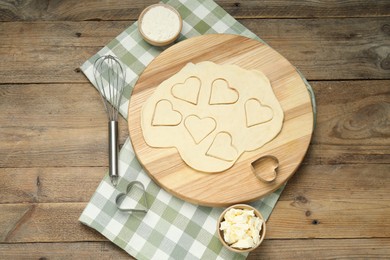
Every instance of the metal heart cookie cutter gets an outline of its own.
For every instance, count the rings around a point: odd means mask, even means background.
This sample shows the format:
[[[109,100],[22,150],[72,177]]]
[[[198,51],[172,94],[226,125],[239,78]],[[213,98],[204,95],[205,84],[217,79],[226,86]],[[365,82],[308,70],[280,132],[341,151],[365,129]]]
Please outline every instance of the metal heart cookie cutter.
[[[145,187],[140,181],[131,181],[127,186],[126,191],[125,193],[121,193],[117,195],[115,202],[118,209],[119,210],[123,212],[136,213],[144,213],[146,214],[149,208],[146,196],[146,192]],[[122,206],[122,204],[125,199],[135,186],[139,187],[142,191],[141,200],[143,200],[144,208],[127,208]]]
[[[261,181],[266,183],[270,183],[274,181],[275,180],[277,176],[277,172],[279,165],[279,160],[274,156],[270,155],[266,155],[257,159],[251,163],[251,169],[255,176]]]

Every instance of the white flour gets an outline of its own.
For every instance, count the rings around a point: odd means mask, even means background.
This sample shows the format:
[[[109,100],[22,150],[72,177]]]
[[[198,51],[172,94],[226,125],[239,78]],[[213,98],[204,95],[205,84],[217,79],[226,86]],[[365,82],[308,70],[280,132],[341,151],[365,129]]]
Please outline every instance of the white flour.
[[[178,16],[174,12],[167,8],[160,6],[152,8],[145,13],[142,20],[142,30],[147,37],[153,40],[158,41],[164,41],[169,39],[173,37],[179,31],[180,27],[180,21]]]

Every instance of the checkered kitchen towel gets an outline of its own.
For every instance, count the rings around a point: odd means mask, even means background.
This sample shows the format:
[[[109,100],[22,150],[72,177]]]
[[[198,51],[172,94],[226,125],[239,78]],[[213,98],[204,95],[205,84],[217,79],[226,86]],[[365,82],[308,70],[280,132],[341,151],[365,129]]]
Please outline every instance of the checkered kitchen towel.
[[[120,180],[116,189],[112,187],[108,175],[106,175],[80,217],[81,222],[97,230],[110,240],[138,259],[237,259],[246,258],[247,254],[240,254],[231,252],[222,246],[217,236],[216,221],[223,209],[199,206],[181,200],[169,194],[154,183],[144,171],[136,158],[129,139],[128,138],[120,152],[119,167]],[[143,70],[164,48],[154,47],[143,41],[137,30],[137,21],[106,46],[82,65],[81,69],[91,82],[95,85],[93,74],[93,62],[100,56],[110,54],[116,56],[126,65],[126,81],[128,85],[123,94],[122,103],[119,108],[120,113],[127,119],[128,102],[134,85]],[[213,33],[222,33],[237,34],[260,40],[259,38],[239,23],[212,0],[165,0],[161,2],[171,5],[178,10],[183,19],[183,26],[179,41],[199,35]],[[140,181],[145,187],[147,200],[150,208],[146,215],[135,213],[131,214],[118,211],[115,201],[118,194],[125,191],[128,184],[135,180]],[[283,187],[259,201],[251,204],[260,210],[264,217],[268,218],[280,195]],[[142,205],[139,195],[132,194],[131,199],[135,204]],[[309,84],[307,89],[312,93]]]

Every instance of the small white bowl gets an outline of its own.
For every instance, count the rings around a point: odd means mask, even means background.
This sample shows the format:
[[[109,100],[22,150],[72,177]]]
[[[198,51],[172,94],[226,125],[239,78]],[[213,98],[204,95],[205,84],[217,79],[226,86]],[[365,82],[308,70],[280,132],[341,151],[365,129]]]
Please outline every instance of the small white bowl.
[[[149,6],[142,11],[138,19],[138,29],[143,39],[149,43],[155,46],[165,46],[175,41],[178,37],[182,29],[183,22],[181,17],[177,10],[171,6],[166,4],[155,4],[150,6]],[[145,14],[150,10],[154,8],[159,6],[161,6],[168,9],[174,13],[176,14],[179,19],[179,24],[180,22],[179,28],[175,34],[170,38],[163,41],[159,41],[154,39],[152,39],[146,35],[143,31],[142,26],[143,19]]]
[[[253,251],[254,250],[261,244],[265,237],[266,231],[266,226],[264,218],[258,210],[251,206],[246,204],[237,204],[229,207],[222,212],[217,222],[217,230],[219,238],[222,244],[231,251],[240,253]],[[263,222],[262,227],[259,234],[260,238],[259,242],[255,247],[242,249],[232,247],[226,243],[223,237],[223,232],[224,231],[220,230],[220,225],[223,220],[226,213],[228,211],[233,208],[236,209],[242,209],[253,210],[256,216],[260,218]]]

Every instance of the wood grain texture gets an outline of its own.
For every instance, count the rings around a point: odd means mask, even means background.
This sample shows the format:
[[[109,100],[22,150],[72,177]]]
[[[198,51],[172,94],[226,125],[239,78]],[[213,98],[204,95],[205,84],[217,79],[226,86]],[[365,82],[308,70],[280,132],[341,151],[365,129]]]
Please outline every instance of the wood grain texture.
[[[0,128],[0,167],[29,167],[84,166],[107,166],[107,121],[103,105],[97,92],[90,84],[29,84],[25,85],[0,85],[0,92]],[[309,150],[304,160],[304,164],[365,164],[386,163],[390,161],[389,129],[388,125],[390,81],[341,81],[337,82],[311,82],[315,93],[318,106],[317,124]],[[128,135],[127,122],[120,117],[119,126],[120,143],[123,144]],[[47,143],[49,139],[55,141]]]
[[[267,223],[267,239],[288,239],[325,238],[385,238],[390,236],[390,225],[387,219],[390,212],[390,199],[377,200],[367,199],[352,199],[344,198],[339,200],[312,200],[306,203],[298,201],[288,201],[280,200],[277,204],[273,213]],[[87,202],[82,203],[40,203],[18,204],[0,204],[0,210],[5,213],[0,216],[0,243],[52,242],[93,241],[106,241],[103,236],[77,221]]]
[[[303,165],[288,184],[270,219],[267,224],[267,239],[284,238],[337,238],[389,237],[390,227],[386,217],[390,212],[390,196],[388,192],[390,183],[386,181],[389,171],[389,165],[383,164],[376,165],[318,165],[314,166]],[[100,173],[94,172],[95,168],[89,169],[82,168],[78,170],[73,168],[50,168],[37,170],[33,169],[1,170],[0,174],[4,180],[0,186],[0,199],[4,204],[0,205],[0,211],[6,213],[0,215],[0,237],[3,242],[17,242],[61,241],[65,242],[74,241],[100,241],[104,239],[93,233],[85,233],[85,228],[77,220],[86,203],[101,179]],[[68,203],[78,199],[83,203]],[[53,201],[62,203],[41,203]],[[79,184],[74,180],[79,180]]]
[[[317,126],[313,136],[311,148],[306,158],[306,162],[322,164],[334,164],[357,163],[364,163],[368,164],[373,163],[388,163],[390,160],[390,130],[389,126],[390,114],[390,84],[386,81],[340,81],[332,83],[324,82],[318,82],[313,84],[316,96],[317,104]],[[337,147],[336,151],[331,147]]]
[[[268,230],[267,237],[272,239],[276,237],[280,238],[343,237],[385,237],[389,235],[390,228],[384,218],[388,215],[390,198],[388,193],[389,183],[384,180],[389,172],[389,165],[379,165],[370,166],[354,165],[335,166],[331,165],[302,166],[298,172],[289,183],[267,225]],[[88,191],[92,193],[101,178],[97,173],[82,177],[79,175],[84,168],[78,171],[58,168],[49,168],[36,172],[32,169],[17,169],[16,173],[4,169],[0,173],[4,178],[4,186],[0,186],[0,198],[2,202],[19,202],[23,204],[6,204],[0,205],[0,211],[7,213],[1,215],[0,219],[3,241],[10,242],[19,242],[23,238],[23,242],[42,241],[71,241],[75,237],[83,241],[101,241],[100,237],[84,235],[84,228],[76,221],[86,203],[40,203],[24,204],[31,201],[45,202],[49,201],[64,202],[71,201],[69,197],[74,198],[85,194],[81,200],[88,201]],[[80,178],[85,190],[81,193],[75,180]],[[74,230],[69,238],[69,230]],[[35,188],[39,177],[40,184]],[[17,185],[24,181],[24,185]],[[52,229],[48,234],[44,232]],[[91,172],[91,169],[83,172]]]
[[[386,238],[375,238],[371,239],[315,239],[293,240],[265,240],[258,249],[250,253],[247,259],[251,260],[254,259],[336,259],[367,258],[374,259],[387,258],[390,250],[390,240]],[[69,243],[34,243],[12,244],[0,244],[0,250],[4,258],[9,259],[17,258],[22,260],[26,259],[102,259],[133,259],[126,252],[109,242],[73,242]]]
[[[261,247],[249,255],[249,259],[368,259],[390,258],[389,197],[390,147],[389,143],[390,29],[390,4],[389,0],[367,1],[266,0],[254,1],[216,0],[220,5],[294,64],[310,80],[316,94],[318,106],[317,127],[303,165],[289,182],[269,222],[268,228],[271,232]],[[130,259],[127,254],[96,232],[76,221],[107,168],[106,133],[106,118],[99,96],[78,68],[85,61],[136,20],[143,8],[158,1],[131,1],[111,0],[105,1],[49,0],[0,0],[0,22],[0,37],[0,188],[0,259]],[[126,122],[121,121],[121,143],[127,134]],[[314,80],[331,80],[322,82]]]
[[[103,241],[105,242],[81,242],[59,243],[30,243],[8,244],[0,244],[1,257],[5,259],[14,259],[16,258],[21,260],[36,259],[65,259],[63,260],[72,259],[97,259],[101,260],[122,259],[135,259],[111,242]]]
[[[384,259],[388,258],[390,251],[390,240],[387,238],[383,239],[373,238],[371,239],[314,239],[292,240],[265,240],[263,244],[258,249],[250,254],[247,259],[249,260],[256,259],[356,259]]]
[[[390,43],[390,24],[387,18],[350,18],[348,19],[270,19],[262,20],[258,19],[242,20],[243,24],[259,36],[285,57],[304,74],[307,79],[312,80],[353,79],[390,79]],[[4,35],[0,44],[0,59],[4,62],[0,63],[0,83],[67,82],[87,82],[86,78],[80,73],[78,67],[128,26],[132,23],[115,21],[99,22],[60,22],[10,23],[0,23],[0,36]]]
[[[389,199],[379,200],[365,199],[358,199],[357,200],[345,198],[341,200],[313,200],[306,202],[296,201],[292,202],[288,201],[279,201],[267,223],[267,234],[269,238],[284,238],[288,237],[301,238],[351,238],[362,237],[366,238],[375,237],[390,237],[390,225],[387,220],[387,216],[390,212]],[[383,223],[378,225],[377,223]]]
[[[50,47],[44,46],[31,46],[29,47],[21,48],[17,46],[2,48],[0,46],[0,57],[3,61],[0,65],[0,83],[56,83],[60,82],[64,83],[73,82],[73,83],[82,82],[87,83],[86,77],[81,73],[79,68],[82,62],[88,59],[92,55],[101,49],[100,47],[68,47],[54,46]]]
[[[95,191],[104,175],[108,171],[107,167],[67,167],[35,168],[0,168],[0,174],[2,181],[0,184],[0,201],[2,204],[15,203],[40,203],[55,202],[59,203],[72,202],[88,202]]]
[[[377,200],[386,200],[390,199],[388,191],[390,188],[390,183],[385,180],[389,177],[390,165],[386,164],[353,164],[351,165],[345,164],[343,165],[302,165],[297,172],[289,182],[282,194],[281,200],[304,204],[308,203],[312,200],[324,200],[335,201],[347,198],[355,200],[364,200],[368,199]]]
[[[30,242],[83,241],[101,241],[106,240],[101,234],[85,226],[77,221],[87,203],[50,203],[42,204],[30,203],[28,204],[4,204],[0,205],[0,211],[5,213],[0,216],[0,242],[4,243],[15,242]]]
[[[106,166],[108,162],[107,156],[108,144],[108,123],[103,104],[97,91],[89,84],[58,84],[54,85],[48,84],[33,84],[29,85],[0,85],[0,110],[4,112],[0,113],[0,135],[1,139],[0,154],[0,167],[70,166]],[[119,123],[119,129],[120,145],[129,136],[126,127],[126,121],[120,116]]]
[[[196,204],[211,206],[226,206],[238,203],[251,201],[263,197],[280,187],[292,176],[303,159],[310,142],[313,129],[313,112],[310,97],[306,86],[295,68],[283,57],[271,48],[254,40],[239,36],[214,34],[196,37],[184,42],[179,43],[168,49],[150,63],[141,75],[134,88],[130,101],[128,123],[131,142],[138,159],[151,178],[161,187],[180,198]],[[231,168],[219,173],[210,174],[194,169],[186,164],[176,149],[168,148],[153,148],[146,143],[141,129],[141,111],[145,103],[160,84],[178,72],[189,62],[196,64],[203,61],[209,61],[219,64],[234,64],[244,69],[261,71],[271,83],[273,91],[283,110],[284,116],[282,130],[273,140],[258,149],[246,152],[241,155]],[[256,166],[251,164],[266,155],[271,155],[277,158],[278,162],[277,179],[271,183],[265,183],[258,180],[252,170]],[[235,183],[239,182],[245,186],[245,190]],[[191,46],[198,46],[190,51]]]
[[[363,18],[364,19],[348,19],[344,20],[336,19],[309,19],[288,20],[282,25],[276,20],[270,20],[261,22],[254,20],[246,20],[242,21],[245,26],[251,30],[278,51],[300,70],[302,71],[307,79],[327,80],[334,79],[377,79],[388,78],[390,75],[390,43],[390,25],[388,17],[379,20]]]
[[[0,21],[39,20],[131,20],[137,19],[142,10],[149,5],[157,3],[157,0],[137,1],[122,1],[118,0],[102,1],[95,0],[84,3],[76,0],[58,1],[47,1],[31,0],[20,2],[14,0],[4,2],[0,4]],[[253,1],[217,0],[216,2],[229,13],[235,17],[242,18],[284,18],[297,17],[301,18],[324,17],[353,17],[388,16],[390,13],[390,5],[388,1],[384,0],[380,0],[373,2],[369,2],[362,0],[345,1],[341,2],[327,1],[316,1],[312,0],[298,1],[281,0],[275,1],[270,0],[262,1]]]
[[[32,22],[14,22],[0,23],[0,35],[4,35],[0,44],[1,48],[21,47],[25,48],[37,46],[54,48],[59,47],[103,47],[133,23],[132,21],[113,21],[101,22],[91,21],[85,22],[63,21],[36,21]],[[84,60],[79,60],[79,62],[84,62]],[[91,55],[95,54],[91,52]]]
[[[346,165],[302,165],[291,179],[282,194],[281,200],[299,203],[307,203],[312,200],[319,200],[323,199],[332,200],[341,200],[345,197],[356,200],[369,198],[373,200],[379,200],[390,199],[388,192],[390,188],[390,183],[385,181],[388,176],[390,168],[389,164],[372,164],[368,165],[356,164]],[[107,171],[107,167],[65,167],[35,168],[0,168],[0,175],[2,178],[0,185],[0,200],[1,204],[37,203],[72,202],[88,202],[96,189],[102,178],[103,174]]]

